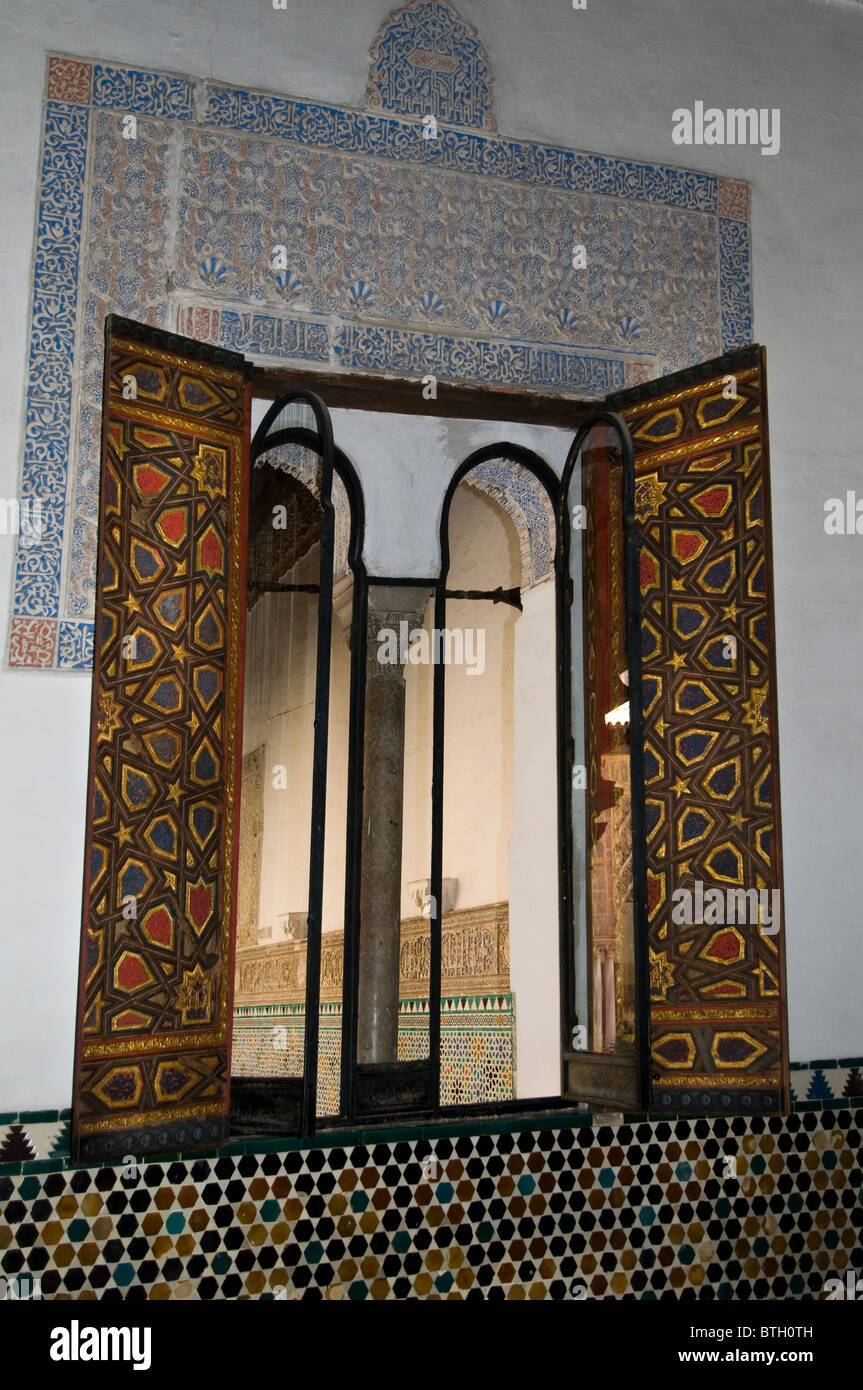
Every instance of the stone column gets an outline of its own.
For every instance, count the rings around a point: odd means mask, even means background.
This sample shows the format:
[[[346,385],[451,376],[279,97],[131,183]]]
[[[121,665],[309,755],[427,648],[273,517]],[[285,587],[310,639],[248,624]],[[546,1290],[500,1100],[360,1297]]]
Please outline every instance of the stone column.
[[[398,641],[405,633],[421,626],[430,590],[411,587],[373,585],[369,586],[364,755],[362,862],[360,894],[361,916],[358,1011],[358,1062],[363,1063],[389,1063],[397,1061],[405,708],[405,664],[407,643]],[[387,632],[393,632],[396,641],[384,644]],[[380,653],[395,659],[381,660]]]

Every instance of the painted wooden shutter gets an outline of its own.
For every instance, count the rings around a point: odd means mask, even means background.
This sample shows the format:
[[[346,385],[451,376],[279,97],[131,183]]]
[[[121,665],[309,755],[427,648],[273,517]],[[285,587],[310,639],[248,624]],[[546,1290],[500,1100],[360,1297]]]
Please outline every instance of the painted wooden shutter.
[[[781,869],[765,367],[764,350],[753,346],[608,398],[607,405],[623,417],[633,437],[636,475],[635,509],[641,537],[640,564],[645,817],[650,993],[651,1108],[673,1112],[780,1111],[788,1101],[783,917],[728,922],[728,890],[781,890]],[[692,892],[692,923],[674,921],[687,911],[680,889]],[[721,922],[715,898],[703,904],[709,888],[726,896]],[[734,899],[734,917],[742,915],[742,898]]]
[[[111,316],[106,325],[101,491],[81,963],[73,1106],[73,1150],[79,1161],[217,1143],[227,1132],[233,962],[231,922],[235,889],[241,673],[245,584],[243,536],[250,413],[248,370],[242,357]]]

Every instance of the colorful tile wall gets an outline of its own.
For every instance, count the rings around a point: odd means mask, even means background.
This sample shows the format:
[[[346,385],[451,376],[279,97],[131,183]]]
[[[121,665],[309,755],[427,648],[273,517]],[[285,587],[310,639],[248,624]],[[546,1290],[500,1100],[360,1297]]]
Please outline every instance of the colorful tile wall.
[[[454,998],[441,1000],[441,1104],[456,1106],[496,1101],[507,1101],[515,1099],[516,1049],[515,1002],[512,993]],[[399,1022],[399,1060],[428,1057],[428,999],[402,1001]]]
[[[235,1006],[230,1070],[233,1075],[246,1077],[263,1076],[302,1076],[304,1068],[305,1006],[301,1004],[255,1006]],[[320,1005],[318,1080],[316,1113],[320,1116],[337,1115],[339,1110],[342,1012],[340,1003],[325,1002]]]
[[[517,1299],[821,1299],[827,1279],[863,1270],[860,1110],[828,1109],[800,1115],[599,1124],[577,1114],[455,1126],[448,1132],[406,1130],[324,1138],[325,1148],[280,1143],[235,1145],[217,1157],[182,1155],[124,1173],[115,1167],[33,1171],[0,1178],[0,1268],[4,1276],[40,1278],[43,1299],[83,1299]]]
[[[197,79],[56,55],[49,58],[34,272],[21,496],[42,499],[43,531],[34,544],[18,545],[8,660],[12,666],[88,670],[91,666],[103,323],[109,311],[198,335],[261,361],[524,387],[596,397],[746,342],[752,336],[748,185],[690,171],[508,140],[495,134],[491,71],[477,37],[442,0],[419,0],[388,19],[374,44],[367,111],[352,111]],[[572,268],[572,247],[589,246],[587,269]],[[283,264],[272,264],[272,247],[284,247]],[[434,138],[422,116],[436,115]]]
[[[446,998],[441,1000],[441,1104],[461,1105],[514,1099],[515,1037],[514,999],[511,994]],[[236,1076],[302,1075],[305,1010],[303,1004],[235,1006],[231,1072]],[[337,1115],[341,1058],[341,1005],[336,1003],[323,1003],[320,1010],[317,1115]],[[412,1060],[428,1056],[428,999],[410,999],[399,1004],[398,1060]]]

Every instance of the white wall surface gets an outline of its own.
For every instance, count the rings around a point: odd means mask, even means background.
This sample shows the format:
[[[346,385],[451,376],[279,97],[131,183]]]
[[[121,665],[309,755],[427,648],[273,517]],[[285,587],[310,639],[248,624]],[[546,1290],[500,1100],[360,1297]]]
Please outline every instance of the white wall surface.
[[[768,348],[791,1055],[795,1059],[863,1054],[860,1014],[861,958],[857,873],[863,743],[857,736],[863,679],[863,538],[824,536],[823,501],[863,482],[859,451],[860,191],[863,186],[863,5],[838,0],[649,0],[591,0],[582,12],[559,0],[461,0],[460,11],[479,31],[490,57],[500,132],[619,156],[668,161],[752,181],[754,337]],[[393,0],[293,0],[279,13],[265,0],[151,0],[141,5],[105,0],[20,0],[0,16],[0,209],[0,300],[4,309],[0,357],[0,497],[16,495],[20,469],[25,358],[45,52],[52,50],[218,78],[342,104],[362,105],[369,47]],[[3,670],[0,674],[3,983],[0,1004],[0,1109],[60,1106],[69,1103],[80,904],[89,683],[82,675]],[[421,574],[433,561],[439,477],[393,459],[364,480],[370,524],[368,558],[372,570]],[[700,99],[712,105],[781,108],[781,152],[771,159],[754,148],[678,147],[671,143],[671,111]],[[0,613],[7,622],[13,541],[0,537]]]
[[[555,606],[555,581],[549,579],[522,594],[523,610],[515,627],[513,777],[513,824],[509,855],[510,901],[510,974],[516,1014],[517,1097],[543,1097],[560,1094],[560,945],[556,786],[557,768]]]
[[[445,675],[443,818],[443,877],[458,880],[457,909],[477,907],[510,899],[509,849],[513,823],[513,790],[512,773],[514,710],[513,666],[516,635],[521,615],[509,604],[447,599],[446,628],[467,633],[482,628],[484,661],[470,670],[467,664],[447,664]],[[521,568],[516,529],[499,504],[461,484],[455,493],[450,513],[449,537],[451,561],[448,586],[460,590],[521,586]],[[479,646],[469,648],[475,657]]]

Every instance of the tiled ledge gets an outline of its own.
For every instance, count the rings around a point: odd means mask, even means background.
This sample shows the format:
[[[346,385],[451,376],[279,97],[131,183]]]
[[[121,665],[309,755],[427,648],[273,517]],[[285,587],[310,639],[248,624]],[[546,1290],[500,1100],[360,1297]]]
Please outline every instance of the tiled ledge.
[[[493,1116],[465,1115],[449,1120],[408,1120],[390,1125],[318,1130],[314,1137],[239,1138],[216,1149],[153,1155],[153,1163],[189,1162],[246,1154],[286,1154],[298,1150],[331,1150],[335,1148],[371,1147],[376,1144],[494,1134],[520,1134],[546,1130],[577,1129],[582,1126],[656,1126],[665,1123],[734,1123],[735,1116],[649,1115],[560,1108],[552,1111],[525,1111]],[[861,1111],[863,1105],[863,1058],[835,1058],[791,1063],[792,1113],[820,1111]],[[35,1159],[16,1158],[0,1164],[0,1176],[56,1172],[79,1167],[69,1156],[69,1126],[72,1110],[0,1112],[0,1144],[7,1145],[14,1136],[13,1126],[18,1126],[37,1155]],[[738,1116],[744,1123],[750,1116]]]
[[[686,1120],[696,1124],[699,1117],[688,1115],[601,1114],[576,1108],[541,1112],[529,1111],[483,1117],[471,1116],[435,1121],[406,1121],[375,1127],[319,1131],[313,1138],[284,1136],[270,1139],[240,1139],[211,1151],[159,1156],[160,1163],[256,1153],[261,1154],[372,1145],[377,1143],[576,1128],[583,1125],[622,1124],[641,1125]],[[817,1059],[791,1064],[792,1113],[827,1110],[863,1110],[863,1057]],[[13,1125],[22,1127],[36,1156],[28,1160],[21,1157],[0,1163],[0,1175],[63,1170],[74,1167],[69,1154],[70,1109],[0,1113],[0,1146],[8,1146]]]
[[[340,1130],[323,1128],[313,1136],[285,1136],[238,1139],[214,1149],[154,1155],[152,1162],[162,1165],[178,1162],[193,1163],[200,1159],[215,1160],[221,1157],[254,1154],[286,1153],[301,1150],[328,1150],[336,1148],[372,1147],[377,1144],[503,1134],[570,1129],[595,1124],[595,1117],[587,1110],[561,1108],[549,1111],[516,1112],[506,1115],[465,1117],[435,1121],[422,1120]],[[0,1164],[0,1175],[55,1171],[94,1166],[73,1164],[69,1154],[69,1125],[71,1110],[57,1112],[22,1112],[18,1115],[0,1114],[5,1140],[10,1124],[19,1124],[30,1134],[50,1130],[51,1135],[59,1134],[62,1150],[34,1160],[18,1160]],[[635,1122],[644,1122],[644,1116],[629,1117]],[[47,1116],[53,1117],[53,1123],[47,1123]]]

